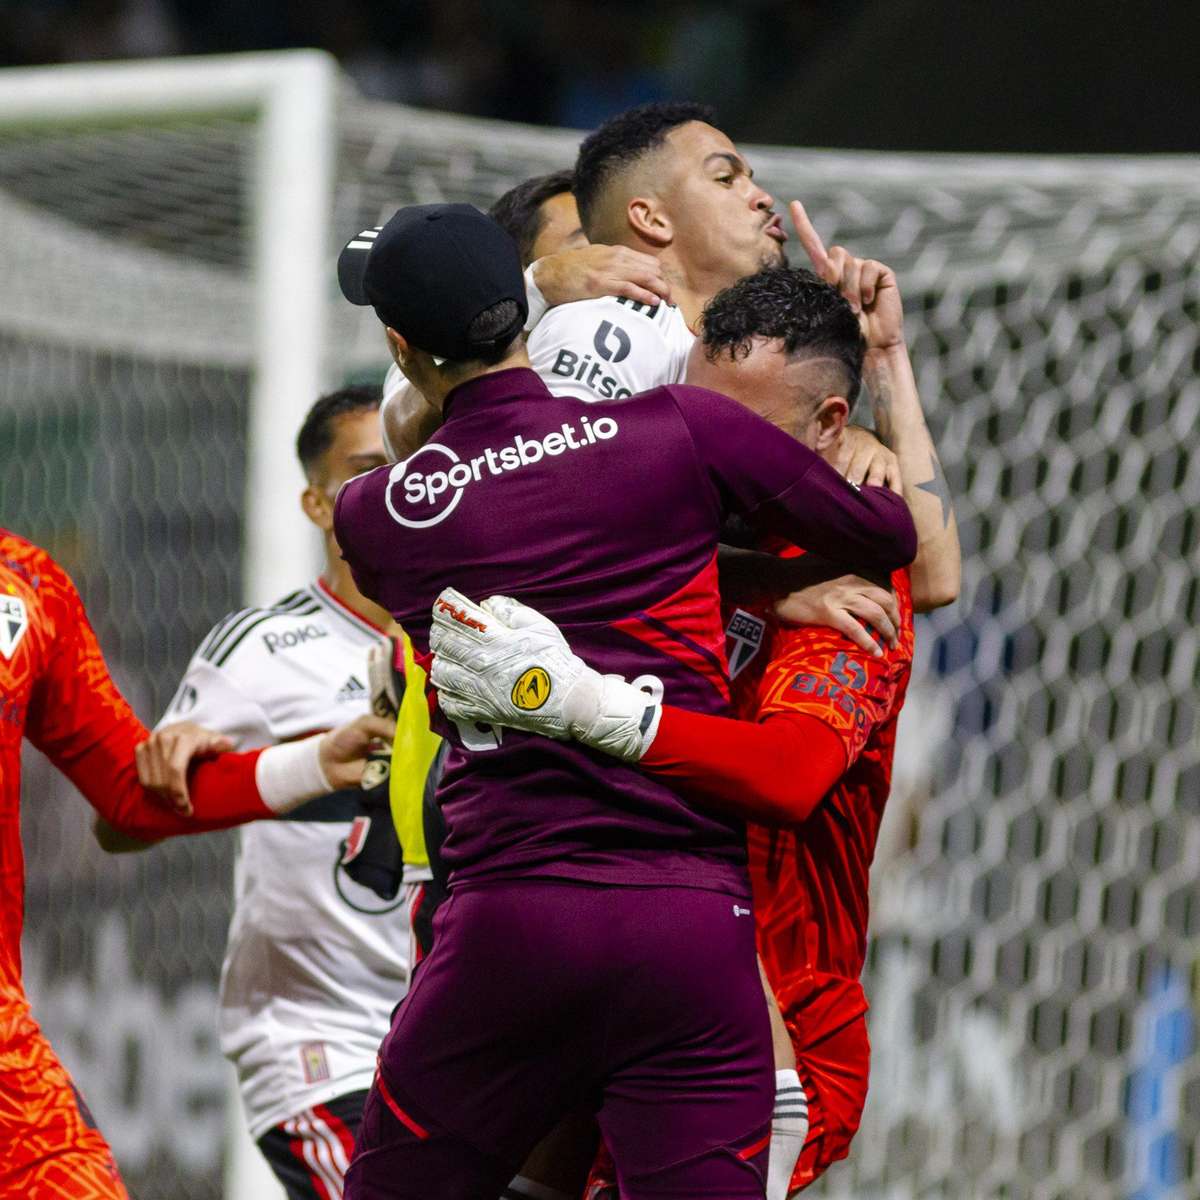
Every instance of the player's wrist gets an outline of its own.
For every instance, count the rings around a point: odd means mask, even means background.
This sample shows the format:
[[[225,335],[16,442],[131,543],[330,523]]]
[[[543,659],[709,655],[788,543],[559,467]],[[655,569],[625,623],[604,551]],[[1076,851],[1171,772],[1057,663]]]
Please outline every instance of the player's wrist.
[[[562,711],[567,730],[575,740],[627,762],[639,762],[654,741],[662,716],[662,703],[617,675],[603,675],[591,668],[586,668],[571,684],[562,702]]]
[[[323,768],[320,755],[327,734],[316,734],[307,738],[266,748],[260,755],[255,767],[255,782],[264,805],[274,813],[282,815],[310,800],[333,790]]]

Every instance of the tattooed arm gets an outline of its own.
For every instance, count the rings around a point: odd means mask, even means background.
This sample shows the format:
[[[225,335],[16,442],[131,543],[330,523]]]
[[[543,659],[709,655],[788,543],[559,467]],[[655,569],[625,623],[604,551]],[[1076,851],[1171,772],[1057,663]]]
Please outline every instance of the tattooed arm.
[[[856,313],[867,346],[862,378],[872,398],[877,436],[898,457],[904,497],[912,513],[919,540],[917,556],[911,568],[913,608],[921,613],[954,602],[960,590],[961,562],[958,531],[945,478],[924,417],[903,332],[903,309],[896,278],[891,269],[878,261],[858,259],[838,245],[826,249],[800,202],[792,202],[791,213],[800,241],[819,276],[840,290]]]
[[[952,603],[960,593],[961,561],[958,531],[947,483],[922,411],[911,363],[904,343],[885,349],[869,349],[865,357],[863,379],[871,397],[877,435],[898,456],[904,494],[916,526],[919,542],[917,557],[910,568],[914,610],[923,612]]]

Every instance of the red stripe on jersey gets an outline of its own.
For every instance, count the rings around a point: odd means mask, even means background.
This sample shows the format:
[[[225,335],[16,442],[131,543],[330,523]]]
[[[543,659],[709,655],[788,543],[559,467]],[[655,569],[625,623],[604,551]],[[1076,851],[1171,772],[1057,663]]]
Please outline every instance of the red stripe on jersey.
[[[718,599],[717,558],[715,552],[706,566],[676,592],[636,615],[613,624],[614,628],[685,664],[712,684],[724,700],[729,698],[728,670],[725,654],[725,639]]]
[[[298,1162],[302,1164],[317,1195],[323,1200],[333,1200],[325,1184],[305,1155],[305,1149],[306,1139],[301,1135],[290,1138],[288,1143],[289,1149]],[[296,1133],[297,1124],[296,1120],[290,1120],[282,1127],[291,1132]]]
[[[424,1128],[411,1117],[403,1111],[388,1090],[381,1071],[377,1071],[375,1081],[382,1097],[394,1116],[407,1128],[421,1140],[427,1140],[430,1135]]]
[[[737,1152],[737,1158],[743,1161],[751,1159],[768,1147],[770,1140],[770,1132],[757,1141]]]
[[[336,1136],[344,1149],[348,1158],[352,1157],[354,1146],[354,1136],[347,1125],[325,1105],[315,1105],[312,1110],[330,1129]]]

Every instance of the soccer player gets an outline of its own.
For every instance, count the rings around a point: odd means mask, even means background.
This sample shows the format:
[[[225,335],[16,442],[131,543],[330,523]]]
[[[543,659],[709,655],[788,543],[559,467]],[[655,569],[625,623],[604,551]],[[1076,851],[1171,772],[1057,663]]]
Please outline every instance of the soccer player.
[[[357,810],[355,788],[316,798],[279,821],[251,823],[240,828],[233,911],[221,979],[219,1018],[221,1049],[235,1066],[249,1131],[291,1200],[325,1200],[338,1196],[391,1010],[407,989],[411,963],[405,899],[385,905],[335,867]],[[350,387],[319,398],[307,414],[297,437],[297,455],[308,482],[299,499],[306,517],[324,534],[325,558],[322,576],[268,608],[242,609],[219,622],[196,651],[163,721],[183,718],[227,735],[237,750],[273,745],[369,711],[368,653],[392,656],[392,639],[402,634],[386,612],[358,592],[332,532],[333,500],[344,481],[387,462],[381,439],[378,388]],[[404,874],[410,901],[429,872],[409,865]],[[397,736],[419,739],[423,731],[402,727]],[[409,781],[419,797],[424,779]]]
[[[869,867],[889,787],[896,723],[908,680],[914,643],[908,570],[891,575],[902,613],[897,644],[874,656],[862,654],[851,641],[829,629],[782,625],[768,609],[729,613],[728,647],[741,723],[677,713],[669,705],[641,765],[712,801],[770,822],[748,826],[759,951],[791,1040],[799,1087],[795,1103],[807,1105],[808,1134],[797,1164],[780,1186],[798,1192],[845,1154],[861,1117],[868,1081],[867,1005],[859,980],[865,956]],[[902,309],[893,274],[880,264],[825,250],[809,225],[801,225],[813,261],[844,288],[854,279],[862,297],[859,320],[835,287],[806,272],[769,268],[718,294],[705,312],[703,346],[694,351],[688,374],[741,400],[829,460],[834,457],[862,377],[877,375],[884,355],[902,356]],[[439,633],[433,672],[443,710],[452,716],[528,728],[534,717],[516,712],[505,690],[537,661],[550,688],[569,708],[572,667],[554,668],[556,632],[532,612],[501,600],[475,614],[493,630],[486,653],[476,637]],[[886,416],[897,429],[902,461],[909,469],[925,467],[932,451],[912,380],[905,386],[876,393],[877,420]],[[550,734],[562,734],[547,712],[539,717]]]
[[[23,871],[19,824],[21,738],[27,736],[83,793],[90,803],[116,828],[133,837],[152,839],[221,828],[282,813],[334,787],[357,787],[371,740],[391,736],[391,722],[364,716],[331,732],[272,749],[217,757],[197,766],[190,777],[190,815],[172,811],[139,784],[137,760],[147,733],[111,680],[78,594],[67,575],[44,550],[0,528],[0,1147],[0,1196],[125,1198],[126,1194],[105,1141],[32,1016],[21,983],[20,940],[23,917]]]
[[[575,746],[463,724],[455,726],[440,797],[450,833],[442,853],[451,871],[451,897],[438,913],[437,938],[385,1041],[346,1186],[353,1198],[497,1195],[535,1141],[565,1112],[595,1103],[628,1198],[759,1197],[773,1095],[768,1019],[755,962],[739,821],[702,811],[642,772],[604,762]],[[501,229],[466,205],[434,205],[402,210],[364,247],[352,241],[338,267],[348,297],[375,306],[397,363],[445,417],[437,439],[407,461],[348,482],[338,496],[334,528],[360,588],[387,608],[424,652],[430,640],[431,603],[453,577],[479,594],[501,584],[537,598],[613,673],[591,697],[588,727],[607,730],[603,742],[634,758],[657,726],[659,700],[616,676],[627,675],[696,712],[726,712],[714,558],[720,521],[732,511],[825,553],[891,569],[911,557],[916,538],[903,500],[884,488],[853,488],[815,455],[732,401],[697,389],[662,388],[602,412],[550,392],[530,369],[520,338],[526,310],[517,249]],[[537,672],[520,682],[520,702],[536,710],[546,699]],[[437,619],[471,621],[447,601]]]
[[[532,328],[549,307],[589,298],[618,296],[651,306],[670,298],[670,291],[656,258],[624,246],[590,245],[583,233],[571,191],[572,171],[563,170],[530,178],[506,192],[493,204],[490,214],[517,244],[524,269],[528,311],[526,329]],[[440,416],[392,363],[385,377],[381,412],[385,446],[393,462],[413,452],[428,440],[440,422]],[[363,238],[373,237],[377,231],[364,231]]]

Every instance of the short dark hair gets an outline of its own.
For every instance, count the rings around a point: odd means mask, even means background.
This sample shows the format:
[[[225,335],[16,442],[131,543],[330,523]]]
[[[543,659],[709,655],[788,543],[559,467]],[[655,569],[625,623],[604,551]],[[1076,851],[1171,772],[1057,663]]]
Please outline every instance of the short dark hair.
[[[321,457],[328,451],[334,440],[334,424],[337,418],[347,413],[379,408],[381,401],[381,387],[355,384],[321,396],[310,408],[302,424],[296,439],[297,455],[306,474],[311,474]]]
[[[514,341],[522,334],[524,321],[520,305],[514,300],[506,299],[486,308],[469,323],[466,339],[472,352],[470,363],[481,362],[490,365],[500,361],[507,355]]]
[[[781,339],[788,354],[807,358],[821,356],[838,359],[848,375],[846,399],[852,406],[860,390],[865,343],[858,321],[849,304],[837,289],[804,268],[768,267],[742,279],[715,295],[703,312],[701,335],[706,355],[712,362],[725,351],[734,359],[747,356],[754,338]]]
[[[584,229],[590,233],[600,196],[616,174],[648,152],[662,145],[668,133],[679,126],[692,122],[712,123],[715,114],[709,106],[688,102],[654,102],[633,107],[605,122],[581,142],[575,167],[573,188]]]
[[[489,215],[506,230],[517,244],[523,266],[528,266],[532,260],[533,246],[545,223],[541,207],[546,201],[558,195],[572,192],[573,171],[568,168],[530,178],[512,188],[496,200],[489,211]]]

